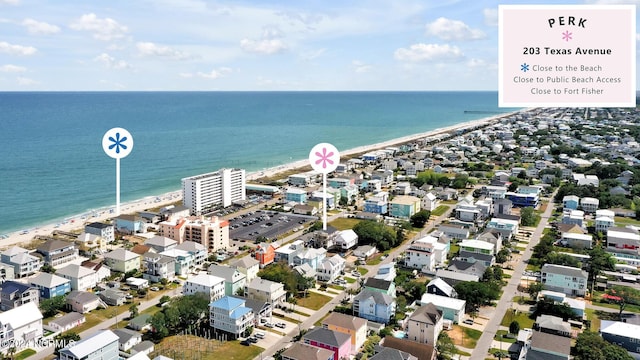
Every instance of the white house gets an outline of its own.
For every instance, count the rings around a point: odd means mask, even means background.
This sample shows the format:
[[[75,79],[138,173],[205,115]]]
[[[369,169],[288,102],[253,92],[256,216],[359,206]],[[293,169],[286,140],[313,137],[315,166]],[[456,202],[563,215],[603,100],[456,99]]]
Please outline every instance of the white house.
[[[421,298],[420,303],[422,305],[433,304],[438,310],[442,312],[442,315],[445,320],[450,320],[454,323],[458,323],[463,320],[465,312],[466,301],[461,299],[452,298],[435,294],[428,293],[424,293]]]
[[[434,246],[432,243],[420,241],[418,240],[411,244],[405,253],[405,266],[411,268],[420,270],[427,273],[435,271],[435,251]]]
[[[70,264],[56,271],[56,275],[60,276],[67,279],[71,281],[71,290],[85,291],[91,289],[97,285],[97,274],[94,270],[75,264]]]
[[[439,202],[435,194],[429,192],[422,198],[421,203],[421,209],[427,210],[430,211],[434,211],[438,206]]]
[[[606,250],[616,252],[632,253],[637,254],[640,247],[640,233],[634,229],[626,227],[610,227],[607,231],[607,245]]]
[[[316,270],[317,274],[317,279],[320,281],[330,282],[336,279],[345,268],[346,262],[343,258],[338,255],[333,256],[328,258],[323,259],[323,260]]]
[[[561,234],[561,243],[572,248],[583,249],[588,249],[592,248],[593,239],[591,235],[587,234],[583,234],[571,233],[566,232]]]
[[[28,345],[43,337],[43,326],[42,321],[43,317],[38,307],[35,302],[30,302],[7,311],[0,313],[0,340],[0,351],[6,352],[9,347],[21,344]],[[19,352],[21,348],[16,349]]]
[[[599,199],[590,197],[585,197],[580,199],[580,205],[582,210],[587,213],[594,213],[598,210],[599,204]]]
[[[185,295],[192,295],[196,293],[204,293],[212,302],[225,296],[225,279],[215,276],[207,274],[199,274],[186,280],[184,284],[183,293]]]
[[[89,337],[69,345],[63,348],[59,351],[59,360],[103,360],[110,359],[115,360],[119,358],[119,337],[110,330],[102,330],[97,332]]]
[[[343,250],[347,250],[354,247],[358,244],[358,237],[356,233],[351,229],[346,229],[348,230],[338,231],[335,237],[334,244]]]

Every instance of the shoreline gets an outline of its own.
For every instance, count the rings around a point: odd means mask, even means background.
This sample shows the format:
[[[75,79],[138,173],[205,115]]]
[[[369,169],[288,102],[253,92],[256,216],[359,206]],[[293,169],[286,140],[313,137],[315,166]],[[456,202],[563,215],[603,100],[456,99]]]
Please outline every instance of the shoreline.
[[[14,231],[3,234],[6,238],[0,239],[0,250],[16,245],[30,243],[36,235],[50,236],[54,230],[69,232],[80,229],[87,223],[104,221],[116,215],[110,211],[115,208],[116,204],[65,217],[59,221],[35,226],[27,229]],[[373,144],[365,145],[340,152],[343,157],[381,149],[465,128],[480,126],[486,126],[502,118],[511,116],[530,109],[523,109],[517,111],[494,115],[449,126]],[[175,190],[158,195],[148,196],[121,204],[121,214],[135,213],[147,209],[165,206],[181,200],[182,190]],[[255,181],[261,178],[274,176],[278,174],[308,166],[308,159],[303,159],[256,171],[246,174],[246,181]]]

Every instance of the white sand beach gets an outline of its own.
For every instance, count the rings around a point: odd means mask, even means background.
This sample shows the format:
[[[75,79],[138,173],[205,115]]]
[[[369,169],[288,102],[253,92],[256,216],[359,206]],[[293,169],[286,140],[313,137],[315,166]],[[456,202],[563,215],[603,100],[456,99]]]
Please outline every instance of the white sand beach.
[[[32,228],[28,230],[9,233],[7,238],[0,240],[0,249],[5,249],[14,245],[29,243],[35,235],[50,235],[55,230],[65,231],[69,232],[80,229],[87,223],[105,221],[116,215],[109,210],[115,207],[115,205],[109,207],[95,210],[87,213],[67,218],[64,222],[46,224]],[[339,150],[344,156],[367,152],[417,140],[427,137],[461,129],[489,124],[497,121],[501,118],[510,116],[515,113],[507,113],[471,121],[422,133],[416,134],[379,143],[363,146],[343,151]],[[181,189],[160,195],[147,197],[127,203],[121,204],[121,214],[132,214],[152,208],[160,207],[180,201],[182,197]],[[246,181],[252,181],[264,177],[272,177],[278,174],[307,166],[310,162],[306,159],[293,162],[247,174]]]

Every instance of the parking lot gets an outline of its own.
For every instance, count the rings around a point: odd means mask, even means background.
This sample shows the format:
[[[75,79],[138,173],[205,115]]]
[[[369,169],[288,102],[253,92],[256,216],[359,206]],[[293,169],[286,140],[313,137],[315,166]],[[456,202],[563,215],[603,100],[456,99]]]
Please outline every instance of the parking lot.
[[[255,210],[229,219],[230,226],[229,237],[234,241],[252,241],[261,236],[269,239],[273,239],[282,234],[292,231],[298,231],[303,229],[307,224],[317,220],[316,216],[297,215],[289,213],[283,213],[272,211]]]

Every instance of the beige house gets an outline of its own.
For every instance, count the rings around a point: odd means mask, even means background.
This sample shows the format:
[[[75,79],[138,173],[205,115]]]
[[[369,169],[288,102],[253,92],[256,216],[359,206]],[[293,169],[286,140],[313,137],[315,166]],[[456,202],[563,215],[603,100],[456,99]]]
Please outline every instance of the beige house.
[[[356,354],[363,345],[367,337],[367,320],[365,319],[336,312],[332,312],[322,322],[322,327],[334,331],[347,334],[351,336],[351,354]]]
[[[443,328],[443,319],[442,312],[438,310],[434,304],[431,303],[421,306],[409,317],[407,324],[408,340],[435,346],[438,337]]]
[[[124,249],[116,249],[104,255],[105,263],[111,270],[119,272],[126,273],[133,270],[139,270],[141,265],[141,259],[140,255]]]

